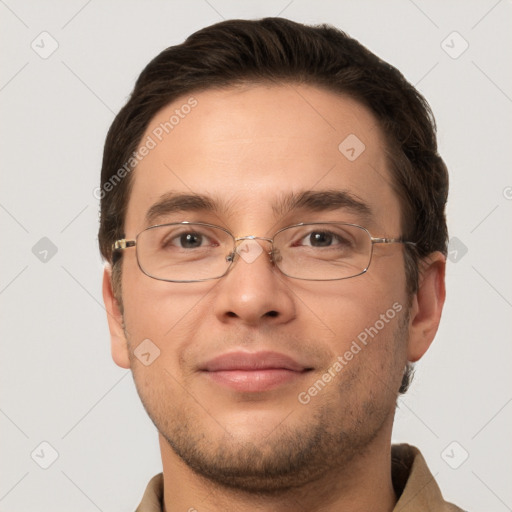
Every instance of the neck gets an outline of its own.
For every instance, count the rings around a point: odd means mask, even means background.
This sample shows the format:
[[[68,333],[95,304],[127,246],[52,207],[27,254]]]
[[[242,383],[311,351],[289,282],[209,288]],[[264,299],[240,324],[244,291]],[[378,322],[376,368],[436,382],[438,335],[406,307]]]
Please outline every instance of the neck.
[[[227,510],[257,510],[263,512],[289,512],[291,504],[298,503],[301,510],[328,512],[347,510],[354,512],[391,512],[396,502],[391,476],[391,459],[390,446],[391,428],[383,429],[366,449],[351,460],[349,465],[329,469],[322,477],[299,488],[287,489],[266,495],[249,493],[235,489],[223,487],[206,479],[193,471],[176,455],[164,438],[160,435],[160,445],[163,465],[164,481],[164,512],[171,512],[187,510],[194,511],[223,512]]]

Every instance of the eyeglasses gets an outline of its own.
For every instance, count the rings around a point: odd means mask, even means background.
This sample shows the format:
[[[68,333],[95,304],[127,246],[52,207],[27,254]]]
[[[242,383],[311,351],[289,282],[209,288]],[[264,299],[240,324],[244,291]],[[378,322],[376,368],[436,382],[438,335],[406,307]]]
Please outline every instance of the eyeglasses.
[[[341,280],[361,275],[368,270],[372,257],[374,244],[387,244],[396,243],[416,245],[401,239],[373,237],[366,228],[354,224],[333,222],[297,224],[280,229],[270,238],[251,236],[236,237],[223,227],[205,223],[179,222],[148,227],[137,235],[135,240],[119,239],[112,246],[113,252],[135,247],[138,266],[145,275],[158,280],[173,282],[197,282],[218,279],[226,275],[239,256],[249,264],[263,252],[260,241],[269,245],[268,254],[272,263],[286,276],[294,279],[320,281]]]

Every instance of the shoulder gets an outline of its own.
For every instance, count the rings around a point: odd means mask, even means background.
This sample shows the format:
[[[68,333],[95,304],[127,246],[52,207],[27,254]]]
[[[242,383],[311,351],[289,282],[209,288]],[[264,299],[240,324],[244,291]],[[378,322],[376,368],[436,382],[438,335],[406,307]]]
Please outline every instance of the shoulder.
[[[141,502],[135,512],[163,512],[163,474],[161,473],[153,477],[148,484],[145,491]]]
[[[438,485],[428,467],[424,458],[421,453],[416,447],[406,444],[392,445],[391,451],[392,471],[393,483],[398,500],[393,512],[426,512],[430,511],[443,512],[465,512],[460,508],[445,501]]]

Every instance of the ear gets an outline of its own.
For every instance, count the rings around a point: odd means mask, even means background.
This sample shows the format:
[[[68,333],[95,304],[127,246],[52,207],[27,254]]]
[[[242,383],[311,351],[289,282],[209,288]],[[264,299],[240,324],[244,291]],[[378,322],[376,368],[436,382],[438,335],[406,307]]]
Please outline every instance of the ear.
[[[423,356],[431,345],[439,326],[441,315],[445,300],[445,277],[446,257],[440,252],[434,252],[421,261],[418,290],[413,299],[412,303],[409,329],[408,358],[409,362],[415,362]]]
[[[102,286],[104,304],[107,312],[107,317],[111,341],[111,351],[114,362],[119,366],[126,369],[130,368],[130,364],[128,346],[123,327],[123,320],[118,301],[114,295],[112,287],[112,277],[110,265],[106,265],[104,270],[103,279],[103,288]]]

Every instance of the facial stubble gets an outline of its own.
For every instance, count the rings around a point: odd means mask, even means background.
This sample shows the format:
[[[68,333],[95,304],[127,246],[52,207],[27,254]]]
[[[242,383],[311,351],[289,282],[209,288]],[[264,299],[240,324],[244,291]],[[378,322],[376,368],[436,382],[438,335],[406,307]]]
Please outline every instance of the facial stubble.
[[[386,358],[378,363],[378,368],[352,361],[343,371],[343,375],[329,386],[335,386],[336,393],[324,389],[310,404],[304,405],[299,403],[290,411],[283,412],[283,420],[272,430],[252,439],[241,438],[229,425],[224,425],[215,418],[215,411],[209,411],[198,397],[189,396],[190,400],[177,402],[168,394],[172,391],[187,395],[188,391],[179,385],[171,374],[163,369],[166,385],[155,389],[154,382],[134,360],[130,350],[134,380],[144,408],[160,433],[172,449],[192,471],[214,484],[248,493],[277,494],[318,481],[330,472],[344,473],[355,459],[363,455],[393,415],[403,370],[401,359],[406,342],[409,317],[407,309],[396,320],[394,332],[384,339],[376,338],[372,343],[386,343]],[[303,413],[304,407],[311,411],[306,420],[294,421],[294,415]],[[363,379],[371,388],[357,385]],[[203,420],[209,416],[212,421],[207,427]]]

